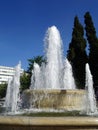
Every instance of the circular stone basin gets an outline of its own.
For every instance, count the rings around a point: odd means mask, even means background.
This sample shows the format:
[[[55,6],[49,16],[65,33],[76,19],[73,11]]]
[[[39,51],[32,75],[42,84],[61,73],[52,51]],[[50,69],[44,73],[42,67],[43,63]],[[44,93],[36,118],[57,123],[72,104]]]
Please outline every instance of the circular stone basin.
[[[46,90],[25,90],[23,94],[23,107],[27,108],[31,107],[29,108],[45,109],[49,109],[66,110],[77,110],[82,111],[80,110],[85,110],[85,106],[86,92],[85,90],[76,90],[78,89],[72,90],[60,90],[56,89],[52,90],[48,89]]]

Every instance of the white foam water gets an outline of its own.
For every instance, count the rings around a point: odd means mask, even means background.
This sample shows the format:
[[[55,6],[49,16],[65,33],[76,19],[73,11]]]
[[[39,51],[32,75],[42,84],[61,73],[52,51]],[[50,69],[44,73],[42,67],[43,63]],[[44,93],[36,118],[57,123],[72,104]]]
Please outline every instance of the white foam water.
[[[34,70],[32,72],[31,85],[30,89],[75,89],[76,87],[72,72],[72,68],[71,65],[67,59],[65,61],[63,58],[62,41],[59,31],[55,26],[49,27],[46,33],[45,40],[45,52],[46,66],[43,62],[41,66],[40,66],[36,63],[34,63]]]
[[[76,89],[76,86],[75,81],[73,77],[72,67],[67,58],[65,59],[64,70],[64,78],[63,76],[64,89]]]
[[[15,73],[14,77],[10,80],[9,81],[8,83],[6,96],[5,101],[5,106],[6,110],[14,113],[18,110],[20,99],[20,89],[19,91],[20,83],[20,77],[21,63],[19,63],[15,68]]]
[[[93,85],[93,80],[90,70],[89,64],[86,64],[86,83],[85,88],[87,92],[87,100],[86,105],[87,109],[86,107],[87,114],[96,113],[97,112],[96,101],[94,90]]]

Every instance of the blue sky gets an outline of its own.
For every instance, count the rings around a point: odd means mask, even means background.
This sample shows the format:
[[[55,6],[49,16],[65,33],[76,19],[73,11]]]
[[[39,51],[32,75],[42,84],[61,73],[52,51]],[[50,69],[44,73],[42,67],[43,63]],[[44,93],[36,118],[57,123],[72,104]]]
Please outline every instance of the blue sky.
[[[84,25],[84,16],[85,12],[89,11],[93,19],[94,24],[96,29],[97,34],[98,32],[98,0],[0,0],[0,65],[11,66],[16,66],[18,63],[20,59],[22,63],[22,68],[27,69],[28,65],[28,63],[27,59],[34,57],[34,56],[43,55],[44,46],[44,42],[43,41],[47,28],[53,25],[57,26],[60,32],[63,42],[64,50],[64,54],[66,57],[66,52],[68,48],[69,43],[71,39],[72,30],[73,26],[74,18],[77,15],[79,18],[80,22]]]

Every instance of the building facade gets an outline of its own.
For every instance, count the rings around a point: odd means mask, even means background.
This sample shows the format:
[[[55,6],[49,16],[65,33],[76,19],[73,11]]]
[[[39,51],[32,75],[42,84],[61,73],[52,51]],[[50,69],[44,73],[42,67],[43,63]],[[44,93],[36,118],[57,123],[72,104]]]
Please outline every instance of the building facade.
[[[8,80],[12,78],[13,78],[13,77],[15,73],[15,68],[14,67],[0,66],[0,84],[7,83],[8,83]],[[22,74],[24,70],[22,68],[21,70],[21,74]]]

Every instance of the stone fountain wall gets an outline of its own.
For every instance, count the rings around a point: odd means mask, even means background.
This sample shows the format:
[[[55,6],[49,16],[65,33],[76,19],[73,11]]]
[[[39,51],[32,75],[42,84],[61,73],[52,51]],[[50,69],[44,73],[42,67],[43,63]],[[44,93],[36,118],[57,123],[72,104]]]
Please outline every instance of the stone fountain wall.
[[[98,130],[98,118],[96,117],[20,117],[16,116],[16,117],[14,116],[10,117],[12,116],[5,117],[7,116],[1,116],[0,119],[0,130]]]
[[[28,90],[24,91],[23,96],[23,106],[29,108],[45,109],[45,110],[49,109],[64,110],[85,110],[85,109],[84,105],[85,107],[86,91],[84,90],[59,90],[53,89],[55,90]]]

